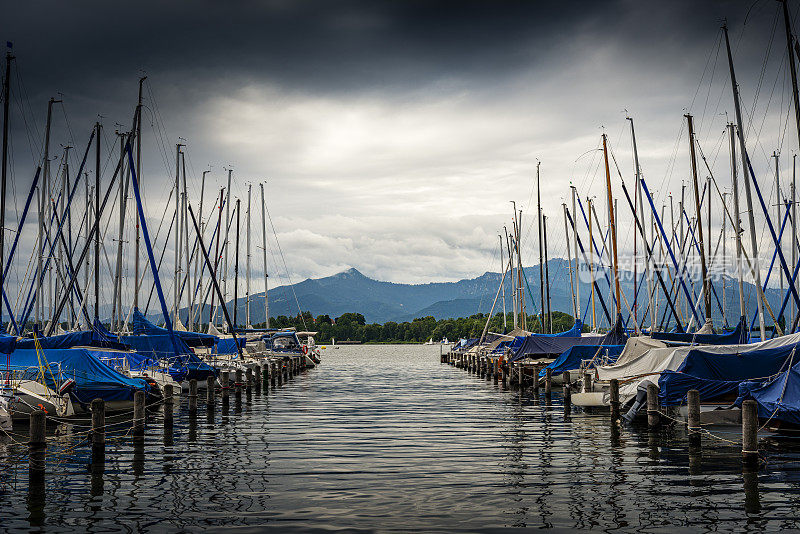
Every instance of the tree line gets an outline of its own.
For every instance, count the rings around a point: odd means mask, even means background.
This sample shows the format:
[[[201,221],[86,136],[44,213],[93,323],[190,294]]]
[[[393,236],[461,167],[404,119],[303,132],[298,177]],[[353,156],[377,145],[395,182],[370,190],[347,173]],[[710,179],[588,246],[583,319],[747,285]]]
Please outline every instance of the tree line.
[[[451,319],[437,319],[431,316],[418,318],[405,322],[367,323],[363,315],[359,313],[346,313],[333,319],[328,315],[319,315],[315,317],[308,311],[291,317],[281,315],[270,319],[270,328],[295,328],[300,331],[308,330],[318,332],[314,339],[319,343],[330,343],[332,339],[339,341],[354,341],[364,343],[421,343],[429,340],[440,341],[445,338],[452,342],[462,338],[476,338],[480,337],[486,325],[488,314],[480,313],[466,317]],[[573,326],[575,320],[570,314],[554,311],[552,317],[554,333],[565,331]],[[505,329],[502,313],[497,313],[490,319],[488,331],[496,333],[506,333],[514,327],[511,316],[507,316]],[[541,332],[541,324],[539,316],[529,315],[526,322],[530,331]],[[263,328],[266,324],[262,323],[255,328]]]

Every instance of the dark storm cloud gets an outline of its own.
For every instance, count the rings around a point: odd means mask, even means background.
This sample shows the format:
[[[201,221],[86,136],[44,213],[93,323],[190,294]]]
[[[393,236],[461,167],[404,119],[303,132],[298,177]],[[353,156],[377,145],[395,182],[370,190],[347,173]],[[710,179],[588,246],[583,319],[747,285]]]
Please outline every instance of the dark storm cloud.
[[[372,275],[399,281],[460,278],[497,267],[492,251],[512,198],[527,205],[536,159],[543,160],[545,207],[556,218],[570,179],[585,185],[584,195],[599,192],[579,156],[597,146],[601,126],[607,127],[625,172],[629,168],[623,108],[635,114],[641,137],[642,165],[657,190],[679,186],[685,159],[672,172],[671,156],[682,117],[693,100],[725,16],[731,25],[743,93],[751,99],[778,7],[777,2],[682,2],[341,1],[287,2],[26,2],[5,10],[0,37],[13,42],[33,124],[26,133],[18,116],[13,124],[18,177],[32,175],[26,140],[32,136],[39,147],[47,99],[62,91],[78,145],[101,114],[109,136],[115,122],[130,123],[140,71],[146,72],[157,103],[145,94],[145,121],[164,120],[164,147],[155,146],[156,132],[146,131],[145,177],[150,217],[164,212],[177,135],[188,139],[193,186],[205,164],[214,163],[212,192],[223,182],[222,164],[234,164],[236,196],[245,196],[245,181],[269,178],[271,207],[294,276],[323,275],[353,265]],[[722,60],[718,62],[708,111],[730,111]],[[782,25],[778,25],[772,57],[780,57]],[[702,91],[693,107],[704,116]],[[59,130],[53,144],[64,143],[68,133]],[[716,134],[717,122],[709,121],[708,131]]]

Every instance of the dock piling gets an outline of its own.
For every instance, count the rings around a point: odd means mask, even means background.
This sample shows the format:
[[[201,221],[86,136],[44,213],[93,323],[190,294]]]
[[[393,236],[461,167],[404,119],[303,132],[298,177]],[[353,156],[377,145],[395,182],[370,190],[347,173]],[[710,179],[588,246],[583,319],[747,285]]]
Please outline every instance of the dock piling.
[[[235,387],[234,391],[236,400],[240,400],[242,392],[242,370],[238,368],[235,372],[235,382],[234,387]]]
[[[612,425],[616,426],[618,424],[620,417],[619,383],[617,379],[610,379],[610,405],[611,421]]]
[[[660,422],[660,414],[658,402],[658,386],[652,383],[648,383],[647,388],[647,409],[648,427],[653,428],[657,427]]]
[[[545,370],[545,395],[547,398],[551,398],[552,386],[552,369],[548,366]]]
[[[30,426],[29,445],[29,486],[44,490],[44,482],[46,451],[46,413],[42,410],[34,410],[29,417]]]
[[[569,414],[571,410],[571,379],[569,371],[565,371],[562,376],[563,378],[563,401],[565,414]]]
[[[257,393],[260,393],[262,384],[262,367],[260,363],[254,366],[254,386]]]
[[[145,430],[145,392],[140,390],[135,392],[134,397],[133,427],[132,432],[134,439],[143,439]]]
[[[758,463],[758,406],[755,400],[749,399],[742,402],[742,452],[743,462],[747,465],[754,465]]]
[[[539,379],[540,367],[537,363],[533,367],[533,384],[534,394],[538,396],[540,388]]]
[[[91,407],[91,423],[92,427],[91,436],[92,449],[97,451],[104,450],[105,446],[105,413],[104,400],[99,398],[92,400]]]
[[[215,377],[212,375],[207,378],[207,382],[206,399],[207,407],[209,410],[213,410],[215,402],[215,393],[214,389]]]
[[[694,389],[687,391],[688,417],[688,434],[689,444],[693,446],[699,446],[701,442],[700,406],[699,391]]]
[[[188,410],[190,415],[196,415],[197,411],[198,391],[197,379],[192,379],[189,381]]]
[[[230,373],[229,371],[225,371],[221,373],[221,391],[223,402],[227,401],[229,398],[229,393]]]
[[[173,388],[172,384],[166,384],[163,389],[163,417],[165,429],[171,430],[173,425],[173,407],[174,405]]]
[[[593,386],[592,381],[593,377],[590,372],[586,372],[583,376],[583,389],[584,393],[589,393],[593,391]]]

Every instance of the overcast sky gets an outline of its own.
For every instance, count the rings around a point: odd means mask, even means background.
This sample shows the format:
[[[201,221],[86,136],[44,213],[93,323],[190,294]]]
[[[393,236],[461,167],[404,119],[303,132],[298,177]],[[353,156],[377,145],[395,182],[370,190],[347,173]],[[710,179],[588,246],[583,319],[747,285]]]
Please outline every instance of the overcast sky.
[[[550,219],[550,255],[565,255],[562,204],[573,181],[583,197],[606,194],[597,149],[604,130],[626,181],[634,179],[628,116],[635,118],[642,170],[660,204],[690,176],[684,113],[694,113],[699,139],[721,186],[731,183],[724,128],[733,111],[724,46],[720,47],[722,19],[728,20],[745,110],[752,117],[747,138],[764,193],[774,194],[772,150],[781,150],[782,179],[787,180],[798,138],[790,111],[784,29],[778,2],[655,2],[634,0],[613,2],[275,1],[254,2],[18,2],[5,9],[0,25],[1,37],[13,43],[12,158],[17,210],[21,210],[35,164],[40,163],[47,101],[52,96],[65,100],[54,112],[51,152],[56,159],[67,142],[83,152],[93,123],[100,117],[109,143],[116,128],[129,128],[136,102],[138,77],[146,73],[143,177],[149,223],[157,228],[173,179],[175,142],[185,142],[192,204],[198,207],[201,171],[211,168],[206,185],[206,209],[224,182],[226,165],[234,169],[234,194],[246,201],[246,184],[266,181],[267,203],[292,280],[329,275],[352,266],[374,278],[399,282],[452,281],[499,269],[497,233],[511,220],[511,200],[522,206],[526,263],[537,263],[532,193],[537,161],[541,161],[543,204]],[[271,236],[269,267],[279,284],[286,272]],[[631,224],[621,224],[621,248],[631,247]],[[260,250],[254,246],[254,277],[261,277]],[[261,225],[254,197],[253,228]],[[17,269],[24,274],[27,255]]]

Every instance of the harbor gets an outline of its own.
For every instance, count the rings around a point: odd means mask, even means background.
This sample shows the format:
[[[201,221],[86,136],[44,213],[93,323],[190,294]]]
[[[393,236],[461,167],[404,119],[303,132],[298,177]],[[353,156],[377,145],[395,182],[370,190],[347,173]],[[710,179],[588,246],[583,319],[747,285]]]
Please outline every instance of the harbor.
[[[508,388],[439,362],[439,348],[416,345],[345,346],[317,369],[298,374],[282,386],[242,394],[240,406],[232,395],[227,413],[218,395],[212,416],[200,397],[196,417],[189,414],[187,399],[176,400],[172,433],[165,432],[162,406],[148,411],[144,439],[135,443],[121,427],[107,433],[104,463],[97,463],[80,435],[48,433],[48,461],[45,486],[28,488],[27,444],[3,443],[2,489],[3,529],[26,530],[41,524],[54,531],[130,528],[171,532],[213,528],[271,529],[292,532],[340,529],[496,532],[508,528],[652,530],[773,530],[793,525],[796,515],[798,449],[777,436],[762,440],[761,453],[766,463],[756,470],[743,465],[739,446],[706,437],[700,449],[690,447],[685,429],[664,426],[652,432],[643,424],[615,432],[607,412],[590,414],[575,408],[566,414],[558,387],[548,399],[542,390]]]
[[[98,2],[76,7],[46,0],[42,8],[22,3],[7,9],[0,94],[0,532],[190,532],[209,530],[304,532],[502,532],[526,529],[662,532],[799,530],[796,496],[800,490],[800,246],[797,181],[800,140],[800,2],[757,0],[749,4],[538,2],[265,2],[238,6],[144,2],[134,12]]]

